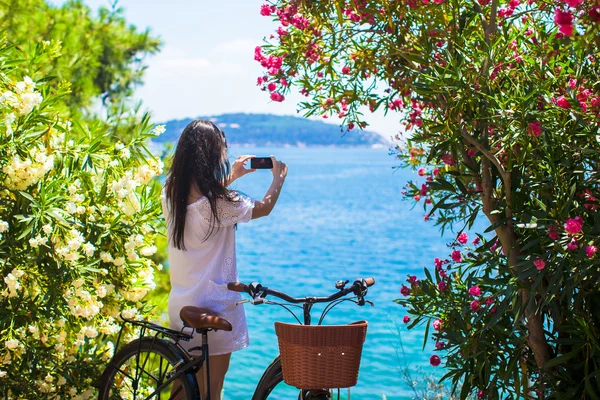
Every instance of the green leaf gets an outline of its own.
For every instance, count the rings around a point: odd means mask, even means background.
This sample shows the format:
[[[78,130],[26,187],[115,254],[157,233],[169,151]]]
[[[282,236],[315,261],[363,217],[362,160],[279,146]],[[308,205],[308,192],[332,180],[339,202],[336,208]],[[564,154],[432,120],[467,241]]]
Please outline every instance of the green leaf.
[[[544,363],[544,369],[550,369],[562,364],[572,359],[578,355],[579,355],[582,348],[582,346],[580,346],[570,352],[553,358]]]

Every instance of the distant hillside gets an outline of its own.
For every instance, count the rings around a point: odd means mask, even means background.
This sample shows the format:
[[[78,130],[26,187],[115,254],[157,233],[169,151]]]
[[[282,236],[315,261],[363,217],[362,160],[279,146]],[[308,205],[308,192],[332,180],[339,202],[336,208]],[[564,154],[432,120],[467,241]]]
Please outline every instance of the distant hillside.
[[[265,114],[249,114],[237,113],[198,118],[211,120],[221,128],[225,133],[229,144],[260,146],[363,146],[386,145],[389,143],[381,136],[372,132],[355,130],[344,134],[338,126],[321,122],[293,116],[280,116]],[[193,120],[192,119],[172,120],[165,122],[166,131],[153,141],[160,142],[176,142],[184,128]]]

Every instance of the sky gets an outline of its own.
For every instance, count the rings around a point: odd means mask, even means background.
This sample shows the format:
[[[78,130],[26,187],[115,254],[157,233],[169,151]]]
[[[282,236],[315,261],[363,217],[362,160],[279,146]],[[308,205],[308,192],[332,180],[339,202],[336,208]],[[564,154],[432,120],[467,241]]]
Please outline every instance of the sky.
[[[255,113],[267,113],[281,115],[297,115],[298,102],[306,99],[294,90],[283,103],[272,102],[267,93],[261,91],[256,85],[256,77],[264,75],[264,69],[254,59],[254,48],[263,42],[263,38],[275,32],[277,25],[271,18],[259,15],[261,0],[121,0],[117,3],[125,10],[126,19],[141,31],[149,28],[152,34],[163,41],[162,51],[157,55],[148,57],[144,85],[138,88],[135,94],[152,113],[155,122],[236,112]],[[397,133],[400,127],[398,117],[378,114],[367,116],[368,129],[381,134],[387,138]],[[110,0],[83,0],[93,11],[102,6],[110,6]],[[339,124],[335,117],[323,122]],[[50,0],[54,4],[62,4],[63,0]]]

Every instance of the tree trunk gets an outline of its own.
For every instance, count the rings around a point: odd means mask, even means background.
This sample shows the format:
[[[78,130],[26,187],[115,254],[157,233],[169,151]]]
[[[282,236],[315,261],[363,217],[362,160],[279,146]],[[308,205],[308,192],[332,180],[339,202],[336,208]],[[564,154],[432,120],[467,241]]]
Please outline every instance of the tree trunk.
[[[534,355],[537,366],[541,369],[545,369],[544,365],[550,358],[550,348],[545,337],[541,315],[536,312],[536,305],[535,301],[529,307],[529,293],[527,289],[519,289],[528,331],[527,341],[530,348]],[[516,266],[521,256],[520,246],[517,243],[516,235],[509,225],[504,224],[496,227],[495,231],[506,256],[507,254],[507,264],[514,276],[518,275],[519,270]],[[489,221],[493,224],[499,221],[499,214],[492,214],[492,211],[496,210],[496,204],[493,194],[493,185],[491,175],[491,161],[484,157],[482,159],[482,196],[483,210]],[[522,282],[529,286],[531,282]]]

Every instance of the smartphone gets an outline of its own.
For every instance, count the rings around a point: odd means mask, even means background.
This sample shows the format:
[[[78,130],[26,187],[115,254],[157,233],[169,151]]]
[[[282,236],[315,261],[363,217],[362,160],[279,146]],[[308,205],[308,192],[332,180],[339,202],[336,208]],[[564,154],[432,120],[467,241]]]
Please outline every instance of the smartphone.
[[[273,163],[271,158],[269,157],[256,157],[251,159],[250,169],[272,169],[273,167]]]

